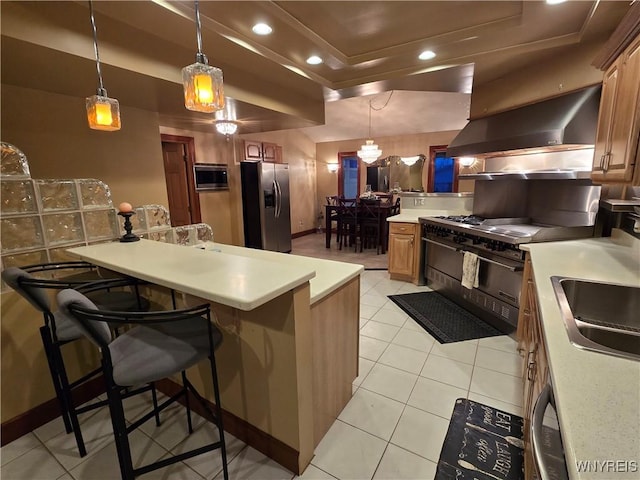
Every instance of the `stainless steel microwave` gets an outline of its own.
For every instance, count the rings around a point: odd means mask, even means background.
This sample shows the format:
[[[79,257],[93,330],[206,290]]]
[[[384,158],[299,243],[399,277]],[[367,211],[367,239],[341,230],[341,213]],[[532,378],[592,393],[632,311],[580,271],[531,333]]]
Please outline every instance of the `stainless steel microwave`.
[[[197,163],[193,166],[196,191],[223,190],[228,189],[228,170],[226,165],[222,164],[199,164]]]

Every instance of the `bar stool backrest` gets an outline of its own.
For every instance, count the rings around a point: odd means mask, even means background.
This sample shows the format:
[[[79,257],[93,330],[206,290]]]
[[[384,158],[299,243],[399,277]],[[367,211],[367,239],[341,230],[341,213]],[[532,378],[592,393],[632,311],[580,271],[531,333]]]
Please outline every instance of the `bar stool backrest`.
[[[60,314],[64,315],[77,326],[80,331],[93,343],[99,347],[106,347],[112,340],[111,332],[108,324],[103,321],[81,321],[69,311],[67,307],[61,306]],[[89,310],[98,310],[98,307],[89,299],[85,295],[75,290],[69,289],[61,292],[66,300],[68,302]]]
[[[44,313],[50,313],[50,300],[44,289],[34,286],[39,281],[36,277],[18,267],[8,267],[2,271],[1,276],[3,281],[28,301],[33,306],[38,310]]]

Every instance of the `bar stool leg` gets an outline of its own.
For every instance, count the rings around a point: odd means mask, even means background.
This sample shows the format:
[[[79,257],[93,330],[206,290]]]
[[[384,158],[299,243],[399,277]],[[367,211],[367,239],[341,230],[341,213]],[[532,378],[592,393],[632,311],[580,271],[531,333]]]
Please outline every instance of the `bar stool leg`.
[[[55,359],[63,393],[63,397],[65,401],[67,410],[80,455],[82,457],[86,456],[87,453],[80,428],[78,418],[76,413],[71,390],[65,368],[61,350],[59,346],[54,346],[53,353]]]
[[[54,356],[54,348],[51,339],[51,330],[46,326],[41,326],[40,332],[50,373],[57,399],[58,399],[66,433],[71,433],[73,429],[69,417],[68,408],[60,382],[60,378]]]
[[[185,398],[185,406],[187,414],[188,430],[189,434],[193,433],[192,420],[191,416],[191,412],[189,400],[189,392],[187,388],[188,382],[185,371],[182,371],[182,380]]]
[[[108,365],[103,361],[103,366],[107,388],[107,392],[109,407],[118,459],[121,473],[122,480],[134,480],[135,477],[127,431],[127,427],[124,414],[121,393],[121,388],[114,383],[112,376],[112,372]]]
[[[229,480],[227,461],[226,446],[224,435],[222,416],[222,412],[216,366],[214,353],[209,357],[212,376],[215,405],[216,424],[219,431],[221,455],[222,459],[223,471],[224,480]]]

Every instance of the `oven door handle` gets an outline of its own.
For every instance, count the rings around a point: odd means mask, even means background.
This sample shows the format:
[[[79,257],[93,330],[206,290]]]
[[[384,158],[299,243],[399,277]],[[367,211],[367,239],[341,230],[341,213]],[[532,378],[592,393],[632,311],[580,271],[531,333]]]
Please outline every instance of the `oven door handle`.
[[[536,401],[533,409],[530,429],[531,433],[531,442],[533,453],[533,458],[538,475],[541,480],[548,480],[556,477],[556,475],[552,475],[544,461],[543,442],[543,430],[542,432],[544,414],[548,404],[555,408],[551,383],[547,383],[543,388]]]
[[[513,272],[519,271],[523,270],[523,267],[518,265],[509,265],[489,259],[482,256],[478,255],[478,259],[507,269]]]
[[[429,238],[422,237],[422,240],[428,243],[431,243],[442,247],[456,252],[460,252],[461,250],[439,242],[428,239]]]

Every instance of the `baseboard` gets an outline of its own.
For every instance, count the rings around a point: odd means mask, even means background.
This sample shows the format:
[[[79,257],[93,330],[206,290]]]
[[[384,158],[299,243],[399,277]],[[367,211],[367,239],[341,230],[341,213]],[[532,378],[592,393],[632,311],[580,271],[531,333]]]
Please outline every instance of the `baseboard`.
[[[292,233],[291,238],[294,239],[302,237],[307,235],[314,234],[316,233],[316,229],[308,229],[310,230],[305,230],[300,232],[294,233]]]
[[[228,412],[223,410],[223,422],[224,430],[267,456],[286,468],[297,474],[301,474],[298,464],[299,452],[293,448],[259,429],[240,418]],[[57,398],[53,398],[1,424],[1,446],[8,444],[56,418],[60,417],[61,414]],[[78,406],[105,392],[104,378],[100,375],[74,389],[74,398]],[[182,387],[177,383],[167,378],[155,383],[158,390],[168,396],[174,395]],[[207,410],[203,408],[199,402],[192,398],[190,404],[192,410],[207,419],[212,420]],[[184,397],[180,397],[179,402],[184,403]],[[209,402],[212,408],[214,403]]]
[[[60,406],[57,398],[53,398],[7,421],[2,423],[0,433],[1,447],[25,435],[56,418],[61,416]],[[77,405],[83,404],[105,392],[105,387],[103,378],[101,375],[82,384],[74,389],[74,399]]]
[[[229,412],[223,410],[223,424],[224,430],[265,455],[296,474],[302,474],[299,470],[299,452],[293,448]],[[174,395],[182,388],[180,384],[168,379],[164,379],[155,383],[158,390],[168,396]],[[192,398],[189,403],[192,410],[207,419],[213,421],[209,413],[199,402]],[[179,402],[184,404],[184,397],[180,397]],[[207,400],[211,408],[215,405]]]

